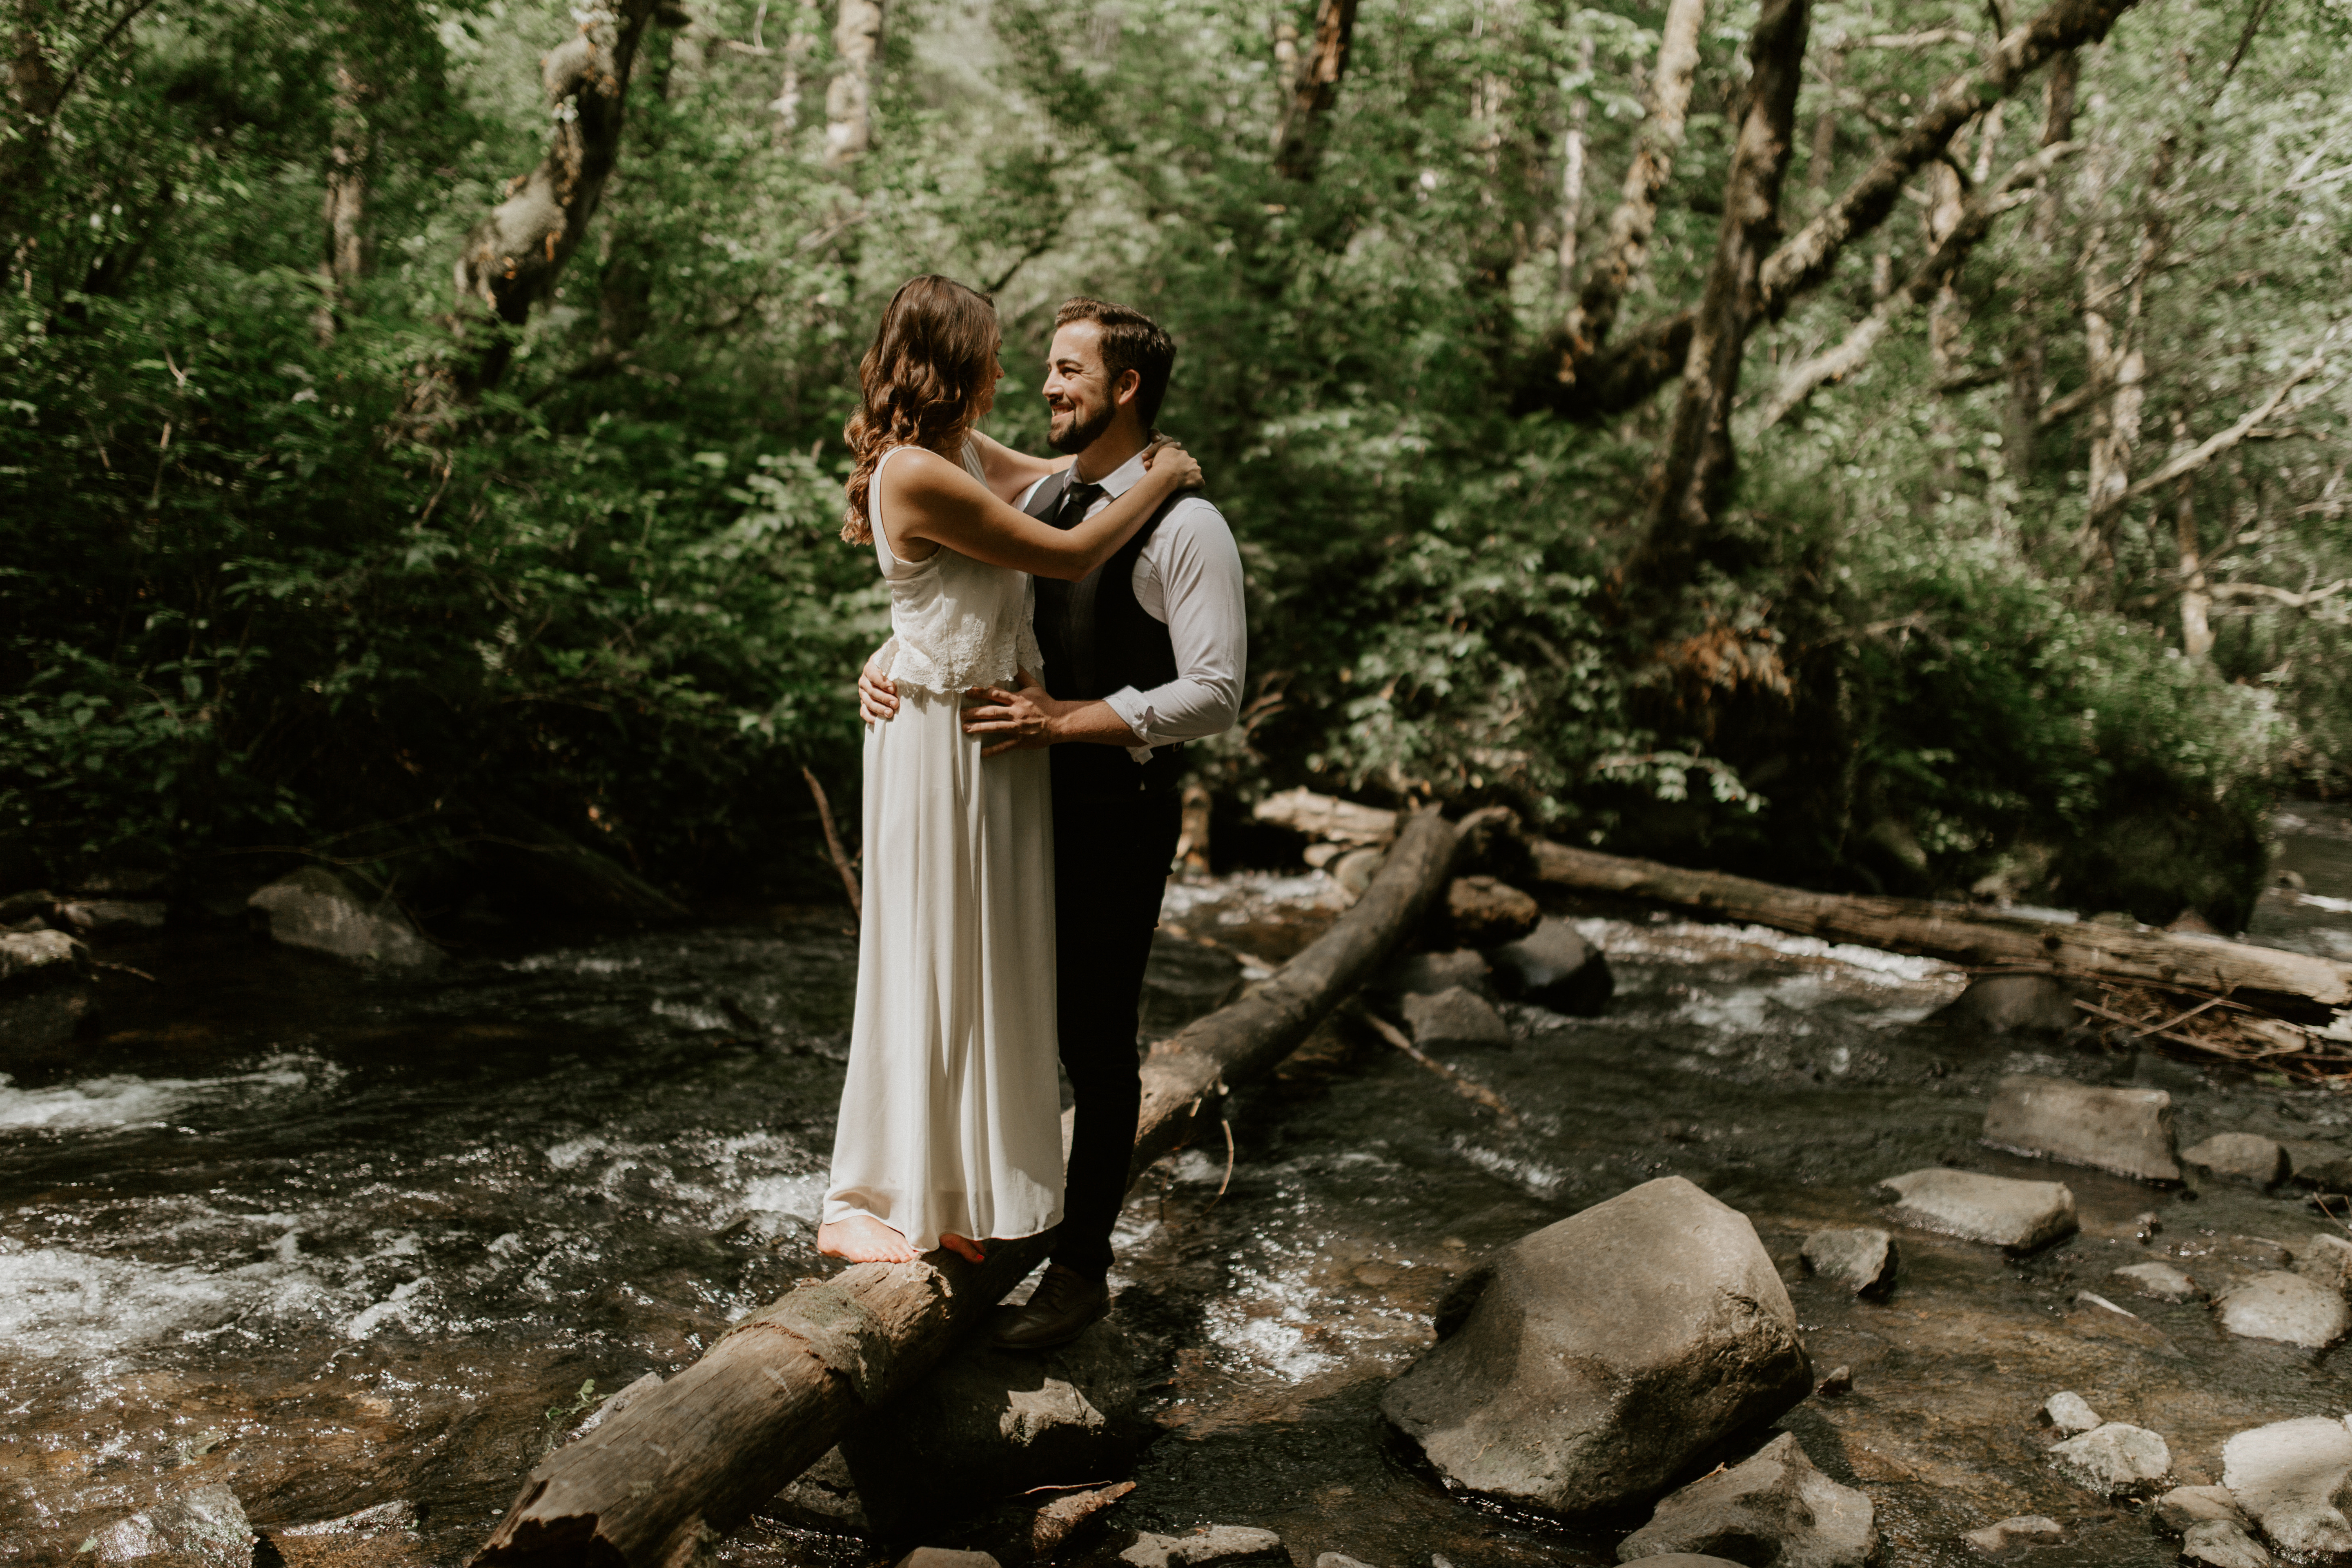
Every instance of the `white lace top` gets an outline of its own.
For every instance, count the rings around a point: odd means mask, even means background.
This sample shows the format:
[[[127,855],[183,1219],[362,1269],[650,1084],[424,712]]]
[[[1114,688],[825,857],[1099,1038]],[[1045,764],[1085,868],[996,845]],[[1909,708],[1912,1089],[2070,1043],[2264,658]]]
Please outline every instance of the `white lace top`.
[[[951,696],[976,685],[1010,685],[1019,668],[1043,679],[1045,665],[1033,631],[1034,585],[1027,574],[980,562],[942,546],[923,561],[906,563],[891,550],[880,501],[880,472],[904,447],[886,453],[877,466],[869,493],[869,515],[881,571],[890,586],[892,637],[884,651],[884,672],[895,684]],[[985,483],[985,476],[976,447],[967,441],[961,455],[964,468]]]

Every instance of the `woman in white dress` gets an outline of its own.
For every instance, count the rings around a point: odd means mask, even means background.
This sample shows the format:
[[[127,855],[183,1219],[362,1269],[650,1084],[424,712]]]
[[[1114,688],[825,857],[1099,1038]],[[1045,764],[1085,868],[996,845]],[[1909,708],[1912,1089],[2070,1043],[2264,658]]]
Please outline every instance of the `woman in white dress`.
[[[898,291],[860,367],[863,405],[845,428],[857,465],[849,481],[845,541],[873,545],[890,590],[898,720],[868,727],[865,747],[863,914],[855,1024],[818,1250],[856,1261],[905,1261],[941,1246],[980,1262],[983,1238],[1028,1237],[1060,1223],[1063,1179],[1057,1066],[1050,780],[1044,749],[1013,750],[982,761],[982,741],[961,727],[963,694],[1045,671],[1032,632],[1032,574],[1075,581],[1104,563],[1174,490],[1200,482],[1198,465],[1170,443],[1154,447],[1146,478],[1115,503],[1066,531],[1031,518],[1011,503],[1034,480],[1061,465],[1021,457],[971,429],[993,405],[1002,333],[986,297],[944,278],[920,277]]]

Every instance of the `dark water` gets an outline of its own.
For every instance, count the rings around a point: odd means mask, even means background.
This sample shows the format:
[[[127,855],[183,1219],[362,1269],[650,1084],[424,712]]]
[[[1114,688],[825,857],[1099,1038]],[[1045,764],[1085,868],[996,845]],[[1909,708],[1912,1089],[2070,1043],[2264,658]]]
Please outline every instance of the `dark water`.
[[[2174,1255],[2210,1289],[2227,1285],[2238,1235],[2294,1243],[2328,1222],[2292,1198],[2221,1186],[2172,1194],[1986,1152],[1973,1143],[1992,1079],[2019,1069],[2172,1089],[2184,1143],[2227,1128],[2352,1147],[2352,1104],[2154,1058],[2036,1052],[1957,1036],[1928,1020],[1965,979],[1944,966],[1748,930],[1593,916],[1586,929],[1612,954],[1620,998],[1600,1021],[1514,1009],[1515,1047],[1453,1058],[1526,1117],[1517,1132],[1376,1038],[1335,1027],[1233,1106],[1236,1155],[1227,1193],[1223,1142],[1174,1155],[1128,1208],[1117,1284],[1159,1429],[1118,1521],[1167,1531],[1211,1521],[1274,1527],[1301,1564],[1337,1550],[1382,1568],[1610,1563],[1615,1541],[1507,1519],[1449,1499],[1384,1449],[1375,1405],[1384,1382],[1429,1343],[1429,1312],[1448,1281],[1485,1251],[1657,1174],[1680,1173],[1749,1215],[1786,1275],[1817,1367],[1851,1366],[1855,1391],[1787,1417],[1818,1463],[1875,1500],[1893,1563],[1963,1563],[1958,1532],[2013,1513],[2049,1513],[2070,1531],[2034,1564],[2159,1564],[2174,1552],[2137,1513],[2068,1487],[2046,1468],[2033,1412],[2060,1388],[2168,1437],[2182,1480],[2217,1480],[2221,1441],[2251,1424],[2352,1408],[2352,1356],[2223,1338],[2203,1307],[2126,1303],[2144,1321],[2122,1333],[2071,1305],[2123,1263]],[[123,1513],[196,1481],[226,1480],[265,1531],[404,1498],[423,1510],[422,1541],[371,1548],[382,1563],[459,1563],[511,1500],[518,1479],[594,1393],[686,1364],[728,1323],[821,1267],[809,1247],[841,1072],[855,944],[833,912],[803,913],[467,963],[426,984],[363,980],[226,935],[117,949],[160,981],[108,980],[109,1029],[70,1069],[0,1086],[0,1560],[59,1563]],[[1802,1277],[1795,1254],[1811,1228],[1873,1221],[1879,1178],[1945,1160],[2072,1185],[2084,1234],[2021,1266],[1966,1244],[1905,1235],[1903,1283],[1885,1304],[1856,1303]],[[1168,939],[1150,1019],[1162,1031],[1217,999],[1241,963],[1280,961],[1333,914],[1321,878],[1255,879],[1177,891],[1171,923],[1216,949]],[[878,1562],[882,1550],[755,1523],[722,1553],[744,1563]],[[2352,853],[2331,872],[2303,841],[2306,896],[2352,900]],[[2296,942],[2352,934],[2352,910],[2296,902]]]

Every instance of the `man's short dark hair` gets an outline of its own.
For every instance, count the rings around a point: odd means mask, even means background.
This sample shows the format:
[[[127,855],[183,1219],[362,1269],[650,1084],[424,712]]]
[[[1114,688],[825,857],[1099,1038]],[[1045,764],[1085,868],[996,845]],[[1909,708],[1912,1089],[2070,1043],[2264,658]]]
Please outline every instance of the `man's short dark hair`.
[[[1099,344],[1108,380],[1114,384],[1130,369],[1139,375],[1135,405],[1142,428],[1152,430],[1170,380],[1176,352],[1172,340],[1156,321],[1129,307],[1078,296],[1063,302],[1054,320],[1056,330],[1076,321],[1092,321],[1099,328]]]

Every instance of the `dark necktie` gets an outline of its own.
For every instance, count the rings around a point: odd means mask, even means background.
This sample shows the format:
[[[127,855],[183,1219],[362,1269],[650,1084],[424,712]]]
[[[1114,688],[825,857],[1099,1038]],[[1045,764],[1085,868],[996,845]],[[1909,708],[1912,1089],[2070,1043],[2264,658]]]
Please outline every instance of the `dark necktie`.
[[[1053,526],[1064,531],[1072,529],[1085,520],[1088,509],[1106,493],[1102,485],[1088,483],[1074,483],[1068,487],[1053,518]]]

